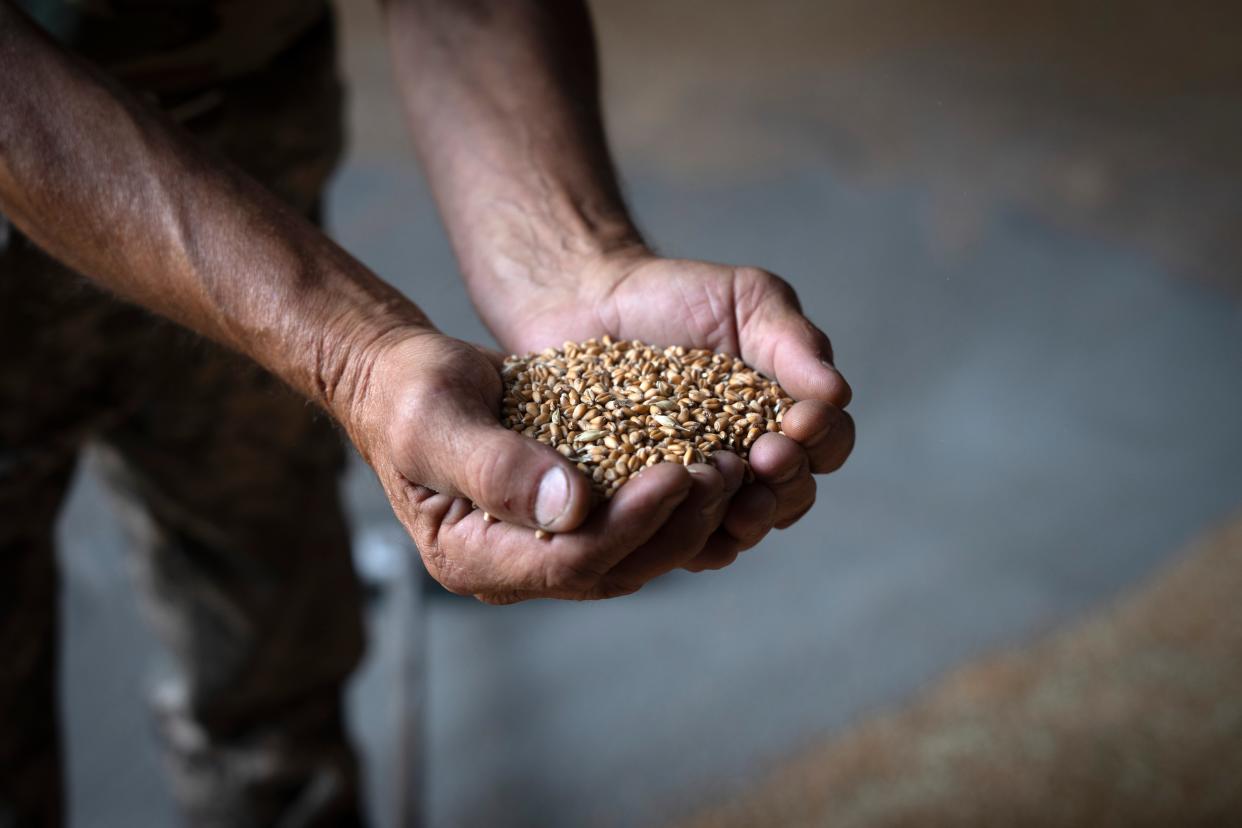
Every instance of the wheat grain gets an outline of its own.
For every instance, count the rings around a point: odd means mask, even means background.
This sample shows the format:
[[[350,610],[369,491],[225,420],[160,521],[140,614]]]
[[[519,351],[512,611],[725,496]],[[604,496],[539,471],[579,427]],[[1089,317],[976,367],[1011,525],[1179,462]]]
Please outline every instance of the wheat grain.
[[[609,497],[632,476],[661,461],[686,465],[703,462],[717,451],[732,451],[745,460],[753,443],[764,433],[779,432],[784,413],[794,403],[781,388],[732,355],[678,346],[662,348],[637,341],[614,341],[608,336],[506,359],[502,371],[505,382],[502,410],[504,426],[552,446],[589,477],[597,494]]]

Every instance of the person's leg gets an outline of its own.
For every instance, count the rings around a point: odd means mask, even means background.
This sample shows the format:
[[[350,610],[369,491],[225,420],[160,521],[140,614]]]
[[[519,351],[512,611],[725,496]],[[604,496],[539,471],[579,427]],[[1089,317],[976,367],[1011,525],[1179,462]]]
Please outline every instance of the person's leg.
[[[178,796],[193,825],[346,825],[358,819],[358,769],[345,732],[342,693],[363,649],[361,603],[337,488],[344,453],[332,425],[254,364],[185,333],[165,329],[149,350],[160,354],[161,367],[138,413],[106,436],[105,467],[138,539],[133,555],[150,613],[173,655],[176,674],[155,699]],[[216,107],[185,124],[204,144],[236,163],[295,208],[315,218],[321,191],[341,149],[340,104],[331,20],[326,20],[258,75],[220,87]]]
[[[358,768],[345,731],[342,697],[345,683],[363,653],[360,592],[349,554],[348,534],[337,491],[344,453],[332,425],[255,365],[207,344],[180,339],[161,346],[179,352],[175,373],[136,415],[105,436],[104,468],[137,540],[133,557],[151,618],[172,653],[177,675],[157,692],[156,703],[178,798],[193,825],[347,825],[358,819]]]
[[[17,520],[5,524],[13,540],[0,536],[3,559],[3,636],[21,638],[27,662],[11,661],[0,675],[5,760],[20,763],[23,789],[56,819],[59,779],[53,710],[55,605],[51,526],[73,453],[87,435],[107,428],[112,446],[111,475],[143,540],[134,554],[155,615],[176,657],[180,678],[161,705],[178,786],[195,824],[345,825],[357,819],[357,769],[342,726],[341,687],[362,652],[360,604],[336,488],[342,453],[332,428],[260,370],[113,298],[49,261],[0,218],[0,254],[17,250],[29,271],[17,277],[0,261],[0,423],[36,424],[48,439],[31,441],[0,432],[0,478],[12,472],[13,510],[28,521],[45,515],[44,534],[16,532]],[[340,148],[339,93],[334,73],[330,24],[325,24],[263,75],[225,88],[222,106],[186,126],[300,209],[312,212]],[[8,727],[9,710],[34,711],[44,697],[43,713],[22,719],[34,731]],[[0,798],[17,773],[1,763]],[[0,826],[17,812],[15,803],[0,801]],[[29,786],[41,772],[53,787],[44,794]],[[26,748],[42,744],[42,760]],[[24,620],[15,613],[43,608]]]
[[[123,340],[134,319],[97,291],[84,290],[76,278],[41,254],[0,215],[0,825],[59,825],[63,814],[60,735],[56,695],[59,585],[53,541],[56,518],[70,480],[79,446],[93,430],[124,417],[125,382],[114,372],[100,343]]]

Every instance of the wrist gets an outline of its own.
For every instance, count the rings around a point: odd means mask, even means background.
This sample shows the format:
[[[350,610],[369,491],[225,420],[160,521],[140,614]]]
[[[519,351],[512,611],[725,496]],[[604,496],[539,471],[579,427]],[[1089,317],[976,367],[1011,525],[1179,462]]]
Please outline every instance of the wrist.
[[[316,338],[314,346],[312,398],[340,423],[350,438],[364,455],[368,454],[362,432],[367,410],[374,409],[383,390],[383,383],[377,380],[384,355],[401,344],[441,334],[413,303],[398,297],[364,309],[355,309],[339,315],[333,322],[325,326]]]
[[[474,224],[477,231],[457,245],[464,277],[472,294],[499,292],[503,295],[515,295],[528,289],[572,287],[608,272],[604,264],[615,260],[649,255],[650,251],[640,232],[622,208],[597,208],[576,203],[567,198],[549,199],[535,210],[504,204],[495,205],[486,219]]]

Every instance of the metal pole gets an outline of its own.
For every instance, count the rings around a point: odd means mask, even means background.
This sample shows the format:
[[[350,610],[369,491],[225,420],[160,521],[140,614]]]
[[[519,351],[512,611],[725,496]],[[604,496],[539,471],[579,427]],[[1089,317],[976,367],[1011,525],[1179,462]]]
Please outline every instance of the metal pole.
[[[397,726],[393,773],[395,818],[393,824],[399,828],[421,828],[425,823],[423,816],[423,746],[425,742],[423,719],[426,691],[426,673],[427,614],[423,585],[424,574],[417,550],[408,544],[404,577],[393,585],[397,587],[393,596],[398,603],[393,616],[397,624],[400,647],[396,678],[394,720]]]

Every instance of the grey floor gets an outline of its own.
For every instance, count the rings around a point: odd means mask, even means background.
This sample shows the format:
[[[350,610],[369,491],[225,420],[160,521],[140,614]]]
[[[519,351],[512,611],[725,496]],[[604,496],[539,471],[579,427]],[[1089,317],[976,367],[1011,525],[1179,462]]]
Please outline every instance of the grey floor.
[[[629,598],[592,605],[538,603],[498,609],[429,591],[411,624],[401,537],[365,467],[352,469],[347,489],[363,556],[391,586],[372,614],[372,654],[352,693],[355,728],[367,754],[376,822],[390,825],[399,705],[393,688],[406,646],[426,646],[424,811],[431,826],[644,825],[668,821],[819,735],[904,698],[949,667],[1077,616],[1145,576],[1182,542],[1242,503],[1242,308],[1235,228],[1242,195],[1238,168],[1219,165],[1211,149],[1242,140],[1238,87],[1196,82],[1186,94],[1145,87],[1150,103],[1130,106],[1106,84],[1062,85],[1033,42],[1003,54],[939,32],[926,43],[873,24],[861,47],[833,27],[833,9],[786,3],[808,19],[699,26],[704,3],[599,6],[611,115],[630,199],[653,239],[675,254],[766,265],[794,282],[808,312],[834,337],[840,364],[856,390],[857,452],[844,471],[822,482],[817,508],[719,574],[672,576]],[[176,819],[161,780],[142,697],[159,668],[158,651],[139,619],[123,565],[124,540],[87,465],[63,521],[66,694],[74,823],[83,826],[164,825]],[[428,194],[401,141],[371,9],[346,3],[346,71],[353,83],[354,149],[332,188],[331,225],[343,244],[415,298],[447,332],[485,338],[459,285]],[[750,30],[767,39],[769,55],[728,48]],[[843,42],[838,66],[819,52]]]

